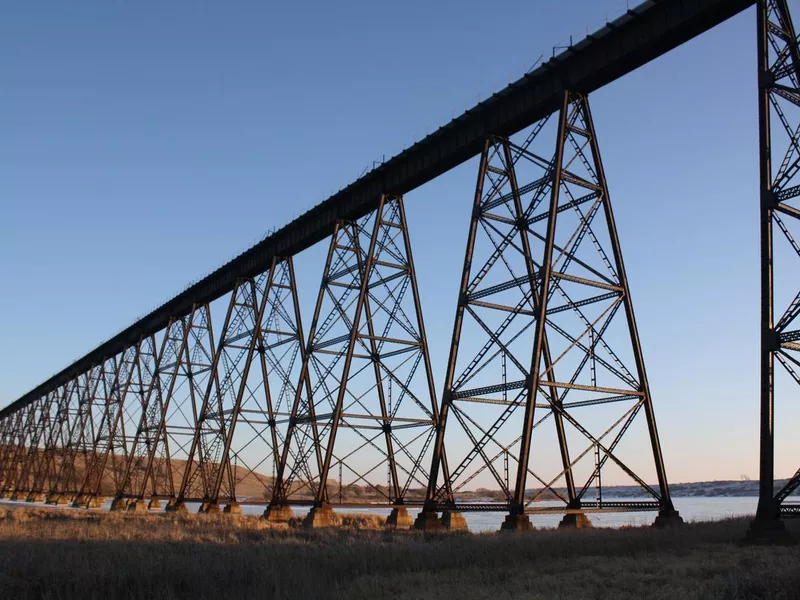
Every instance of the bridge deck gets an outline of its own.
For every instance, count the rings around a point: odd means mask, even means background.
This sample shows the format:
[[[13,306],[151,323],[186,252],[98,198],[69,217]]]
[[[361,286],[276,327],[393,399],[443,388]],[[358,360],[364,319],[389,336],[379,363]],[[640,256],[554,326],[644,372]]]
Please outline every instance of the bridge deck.
[[[565,88],[589,93],[621,77],[753,5],[756,0],[651,0],[642,4],[548,61],[370,172],[204,278],[0,411],[2,417],[31,402],[113,355],[138,342],[140,338],[165,328],[170,318],[188,315],[195,303],[210,302],[231,291],[237,279],[256,275],[268,268],[274,256],[294,255],[330,235],[338,218],[359,218],[375,208],[381,193],[404,194],[435,178],[479,153],[487,134],[511,135],[557,109]]]

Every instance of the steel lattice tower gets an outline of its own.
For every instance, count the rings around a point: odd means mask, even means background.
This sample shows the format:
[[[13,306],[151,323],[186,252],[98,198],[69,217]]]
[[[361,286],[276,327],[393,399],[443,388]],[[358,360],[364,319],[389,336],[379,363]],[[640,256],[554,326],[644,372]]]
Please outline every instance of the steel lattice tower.
[[[788,396],[796,397],[800,376],[800,318],[800,294],[797,290],[797,271],[800,246],[797,240],[800,233],[800,208],[797,201],[800,195],[800,60],[797,37],[786,0],[760,0],[757,4],[758,52],[761,269],[761,337],[760,346],[761,407],[759,504],[750,536],[757,538],[784,530],[779,518],[800,516],[800,504],[786,502],[800,485],[799,469],[780,490],[775,490],[775,394],[779,388]],[[781,373],[776,373],[775,361],[782,366]],[[776,314],[776,304],[787,307]]]
[[[483,509],[509,510],[504,528],[530,528],[529,513],[555,511],[533,503],[548,496],[560,500],[559,512],[568,511],[565,523],[583,523],[582,510],[658,510],[661,521],[678,518],[670,499],[641,348],[605,176],[587,98],[581,94],[566,91],[557,119],[555,154],[549,159],[533,150],[544,135],[550,118],[538,122],[521,146],[499,136],[488,139],[481,159],[441,411],[441,422],[425,507],[417,525],[422,528],[436,527],[435,510],[456,511],[465,506],[458,496],[480,476],[502,489],[502,500],[486,503]],[[657,488],[652,488],[621,456],[620,445],[640,414],[648,431]],[[603,501],[601,487],[603,468],[613,465],[651,500],[633,503]],[[552,439],[537,449],[533,442],[552,426]],[[559,468],[548,471],[547,459],[560,455]],[[586,495],[597,488],[597,497],[590,501]]]
[[[250,476],[263,485],[265,497],[271,497],[273,483],[258,470],[274,473],[281,451],[290,404],[294,399],[296,366],[303,353],[303,336],[292,259],[276,259],[270,270],[257,278],[239,282],[232,293],[213,368],[219,378],[219,387],[209,384],[200,414],[188,469],[184,473],[179,499],[200,498],[205,502],[202,510],[217,511],[220,501],[227,502],[227,512],[238,511],[236,487],[241,478]]]
[[[359,222],[340,221],[331,242],[309,336],[309,341],[278,474],[272,508],[284,519],[287,503],[300,501],[314,504],[308,522],[313,526],[331,521],[331,504],[342,504],[350,490],[359,484],[383,498],[382,503],[394,506],[393,524],[408,527],[412,523],[403,505],[412,486],[421,487],[427,483],[429,458],[437,417],[432,376],[402,197],[383,196],[376,211]],[[338,472],[338,485],[331,485],[330,476]]]

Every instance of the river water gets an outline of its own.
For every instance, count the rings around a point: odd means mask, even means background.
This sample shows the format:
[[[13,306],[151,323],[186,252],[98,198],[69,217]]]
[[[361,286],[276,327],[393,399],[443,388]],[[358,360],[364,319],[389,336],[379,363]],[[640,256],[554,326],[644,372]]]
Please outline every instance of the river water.
[[[758,499],[754,497],[673,497],[673,503],[685,521],[704,521],[754,515]],[[634,513],[593,513],[588,515],[594,526],[603,527],[639,526],[652,524],[656,516],[655,512],[638,512]],[[464,512],[464,516],[471,532],[498,531],[506,513],[492,512],[474,513]],[[557,526],[561,519],[562,515],[531,515],[531,521],[535,527],[547,528]],[[340,511],[377,514],[386,517],[391,510],[374,508],[370,509],[359,509],[347,508]],[[263,514],[263,507],[249,506],[242,506],[242,513],[247,514]],[[293,507],[296,516],[302,516],[308,511],[308,507]],[[409,513],[415,518],[419,510],[409,509]],[[625,498],[626,501],[634,499]]]
[[[758,500],[754,497],[674,497],[673,502],[685,521],[702,521],[717,520],[732,517],[753,516]],[[588,514],[594,526],[603,527],[640,526],[653,524],[655,516],[654,512],[638,512],[634,513],[620,513]],[[495,531],[499,529],[506,514],[497,512],[477,513],[464,512],[464,516],[471,531],[476,532]],[[543,528],[556,527],[561,519],[561,515],[530,515],[533,526]],[[347,508],[337,511],[367,513],[387,516],[391,509],[375,508]],[[242,514],[261,515],[265,506],[242,505]],[[12,502],[3,500],[0,504],[6,506],[33,507],[39,505],[20,502]],[[308,507],[293,507],[296,516],[303,516],[308,511]],[[187,503],[188,510],[195,513],[199,504]],[[419,511],[415,509],[408,509],[413,518]],[[107,509],[110,503],[108,500],[103,508]]]

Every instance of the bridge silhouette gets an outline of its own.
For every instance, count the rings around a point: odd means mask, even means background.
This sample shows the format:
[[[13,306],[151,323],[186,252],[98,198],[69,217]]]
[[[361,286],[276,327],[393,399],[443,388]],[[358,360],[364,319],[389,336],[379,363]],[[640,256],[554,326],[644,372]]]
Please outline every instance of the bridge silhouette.
[[[653,0],[643,3],[552,58],[272,234],[0,411],[0,495],[13,499],[89,508],[110,497],[112,510],[183,510],[196,501],[201,512],[239,512],[242,504],[261,504],[269,521],[288,521],[296,506],[309,506],[308,527],[332,525],[334,507],[390,507],[389,527],[464,528],[464,511],[506,512],[503,529],[526,530],[534,513],[562,513],[564,526],[585,526],[591,512],[654,511],[659,525],[682,522],[670,496],[644,357],[588,95],[755,4],[758,39],[761,299],[760,330],[760,494],[751,534],[756,538],[781,534],[784,518],[800,516],[800,504],[788,501],[800,484],[800,469],[782,489],[774,490],[775,390],[788,397],[800,382],[800,292],[776,308],[775,281],[798,290],[790,260],[800,256],[795,233],[800,215],[800,49],[786,0]],[[449,356],[441,393],[434,383],[403,195],[475,156],[480,158]],[[329,246],[315,308],[306,330],[301,313],[292,257],[326,238]],[[637,501],[603,497],[603,478],[625,479],[638,488]],[[784,244],[778,261],[773,249]]]

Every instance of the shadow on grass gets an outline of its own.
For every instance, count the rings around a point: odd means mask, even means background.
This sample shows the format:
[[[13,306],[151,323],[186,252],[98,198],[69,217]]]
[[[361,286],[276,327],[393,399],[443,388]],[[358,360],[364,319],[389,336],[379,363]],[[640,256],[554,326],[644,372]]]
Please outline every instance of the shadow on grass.
[[[679,529],[661,530],[646,528],[580,530],[541,530],[526,534],[427,535],[411,532],[345,529],[312,532],[273,527],[254,517],[137,515],[73,512],[59,518],[30,513],[47,511],[28,511],[0,519],[0,598],[348,598],[352,599],[389,597],[470,599],[475,598],[800,598],[799,547],[749,547],[738,544],[748,525],[747,519],[691,524]]]

